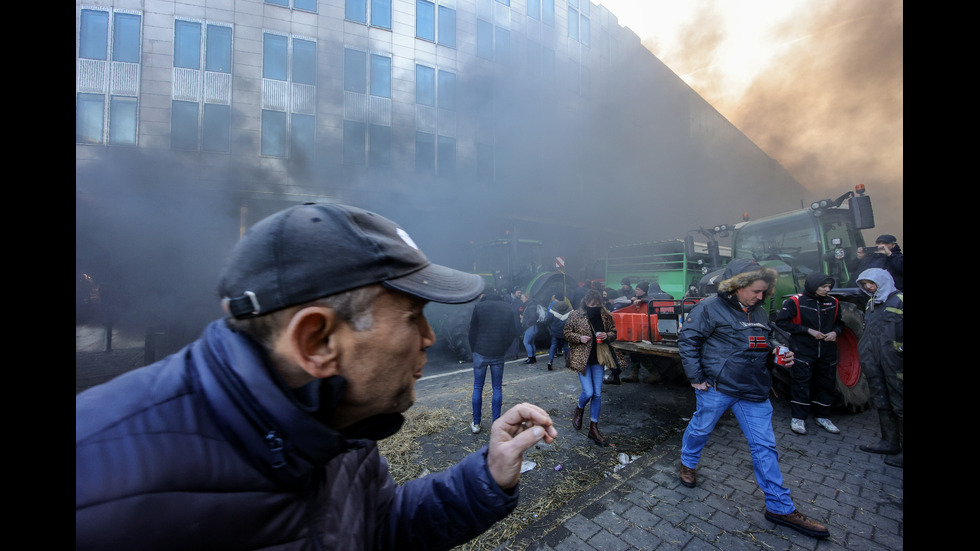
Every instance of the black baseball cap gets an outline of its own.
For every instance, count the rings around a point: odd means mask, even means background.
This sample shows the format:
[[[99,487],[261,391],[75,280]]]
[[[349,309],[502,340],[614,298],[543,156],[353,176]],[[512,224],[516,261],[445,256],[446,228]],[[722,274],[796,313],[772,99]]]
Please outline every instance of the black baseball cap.
[[[890,234],[885,234],[878,236],[875,242],[885,243],[886,244],[897,243],[897,240],[895,236]]]
[[[355,207],[337,204],[320,204],[308,203],[289,208],[267,217],[248,229],[233,249],[221,273],[218,290],[231,315],[237,318],[253,317],[372,284],[379,284],[433,302],[453,304],[469,302],[482,294],[484,283],[483,277],[431,263],[403,228],[381,215]]]

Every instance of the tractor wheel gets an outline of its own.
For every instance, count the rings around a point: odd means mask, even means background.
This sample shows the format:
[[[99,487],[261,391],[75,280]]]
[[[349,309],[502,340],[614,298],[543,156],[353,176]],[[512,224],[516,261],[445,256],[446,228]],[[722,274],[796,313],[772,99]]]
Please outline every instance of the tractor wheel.
[[[845,326],[843,333],[837,339],[839,358],[837,373],[837,389],[845,407],[854,412],[864,411],[870,404],[870,391],[866,376],[861,368],[858,350],[858,343],[863,331],[863,313],[855,305],[848,303],[841,303],[842,316]]]
[[[469,343],[469,324],[472,313],[472,308],[457,308],[447,317],[445,325],[443,338],[446,338],[446,345],[456,359],[463,362],[472,361],[472,353]]]

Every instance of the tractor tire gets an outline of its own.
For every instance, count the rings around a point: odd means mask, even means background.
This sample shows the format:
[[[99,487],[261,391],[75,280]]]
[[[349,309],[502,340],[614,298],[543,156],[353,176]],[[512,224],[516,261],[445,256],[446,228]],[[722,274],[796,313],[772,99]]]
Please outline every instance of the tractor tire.
[[[472,314],[472,307],[458,307],[447,317],[442,337],[446,340],[445,344],[456,360],[462,362],[467,362],[472,361],[472,353],[469,343],[469,325]]]
[[[836,381],[836,385],[841,401],[842,406],[855,413],[866,410],[870,405],[870,391],[867,378],[861,366],[858,351],[858,343],[863,332],[863,312],[854,304],[841,302],[841,316],[846,328],[837,340],[839,356]]]

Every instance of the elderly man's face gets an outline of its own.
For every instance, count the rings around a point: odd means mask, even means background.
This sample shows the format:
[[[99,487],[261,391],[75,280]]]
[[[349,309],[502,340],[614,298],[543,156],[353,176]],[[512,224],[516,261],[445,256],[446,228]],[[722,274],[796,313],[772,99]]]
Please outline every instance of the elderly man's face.
[[[404,412],[415,402],[414,386],[416,381],[422,377],[423,367],[426,362],[426,349],[434,344],[435,338],[433,331],[423,314],[424,300],[396,291],[385,289],[375,301],[373,307],[373,326],[369,330],[351,332],[353,346],[347,349],[342,360],[342,373],[348,382],[348,388],[340,406],[359,417],[363,418],[382,413]]]
[[[745,306],[753,306],[762,300],[770,285],[765,280],[756,280],[749,285],[739,289],[735,293],[737,298],[740,303]]]

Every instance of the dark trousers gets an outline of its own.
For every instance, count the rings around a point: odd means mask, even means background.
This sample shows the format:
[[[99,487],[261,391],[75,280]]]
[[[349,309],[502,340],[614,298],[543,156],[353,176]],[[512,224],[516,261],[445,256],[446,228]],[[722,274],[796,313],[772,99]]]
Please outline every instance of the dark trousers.
[[[792,417],[798,419],[807,419],[812,409],[815,417],[828,417],[835,393],[837,362],[831,363],[817,359],[803,357],[796,355],[794,363],[790,369],[792,378],[791,391],[791,407]]]

